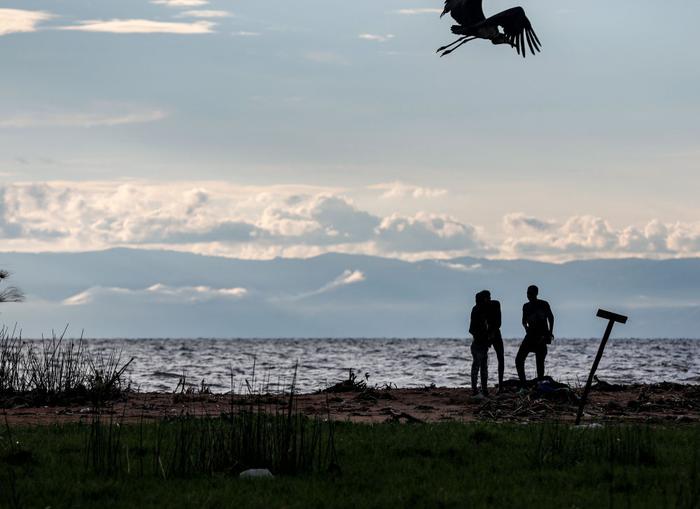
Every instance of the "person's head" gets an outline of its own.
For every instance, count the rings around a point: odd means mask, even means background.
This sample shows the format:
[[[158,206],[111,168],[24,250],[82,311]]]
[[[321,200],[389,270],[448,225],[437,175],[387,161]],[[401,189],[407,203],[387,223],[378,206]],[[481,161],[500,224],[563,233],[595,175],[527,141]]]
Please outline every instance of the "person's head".
[[[491,295],[489,290],[483,290],[480,292],[483,296],[483,301],[485,302],[489,302],[491,299]]]
[[[537,286],[535,285],[530,285],[527,290],[527,297],[529,301],[533,301],[537,299],[539,291]]]
[[[486,302],[486,297],[485,299],[484,291],[481,291],[475,294],[475,301],[477,305],[482,304]]]

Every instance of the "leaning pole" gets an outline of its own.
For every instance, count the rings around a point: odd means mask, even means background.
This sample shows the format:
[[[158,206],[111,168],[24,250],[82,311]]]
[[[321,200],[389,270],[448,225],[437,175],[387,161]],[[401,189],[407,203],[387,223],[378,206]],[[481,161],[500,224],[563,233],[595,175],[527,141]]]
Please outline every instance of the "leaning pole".
[[[629,317],[604,310],[598,309],[597,316],[608,320],[608,323],[590,372],[583,394],[580,401],[575,424],[579,426],[583,413],[584,409],[591,387],[595,373],[603,354],[604,349],[609,338],[612,330],[615,323],[625,324]]]

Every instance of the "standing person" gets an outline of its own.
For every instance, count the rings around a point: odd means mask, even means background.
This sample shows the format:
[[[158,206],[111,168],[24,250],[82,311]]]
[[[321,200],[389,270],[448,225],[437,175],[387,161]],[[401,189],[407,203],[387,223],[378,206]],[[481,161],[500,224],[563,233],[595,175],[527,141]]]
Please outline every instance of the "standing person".
[[[488,330],[489,343],[494,349],[497,356],[498,366],[498,392],[502,391],[504,371],[504,348],[500,328],[502,323],[501,310],[501,306],[499,300],[492,300],[490,292],[484,289],[481,293],[483,294],[486,307],[486,318]]]
[[[545,360],[547,353],[547,344],[551,343],[553,337],[554,317],[548,302],[538,299],[538,286],[532,285],[527,288],[528,302],[524,304],[522,322],[526,332],[525,337],[516,356],[516,367],[521,384],[525,384],[527,380],[525,373],[524,363],[529,353],[534,352],[536,356],[537,378],[543,377],[545,372]]]
[[[483,292],[480,292],[475,295],[476,304],[472,309],[470,319],[469,331],[473,338],[471,346],[471,351],[473,359],[471,370],[471,382],[473,395],[478,395],[477,382],[480,372],[481,374],[481,391],[484,396],[488,396],[487,386],[488,378],[488,356],[489,342],[487,312],[487,305]]]

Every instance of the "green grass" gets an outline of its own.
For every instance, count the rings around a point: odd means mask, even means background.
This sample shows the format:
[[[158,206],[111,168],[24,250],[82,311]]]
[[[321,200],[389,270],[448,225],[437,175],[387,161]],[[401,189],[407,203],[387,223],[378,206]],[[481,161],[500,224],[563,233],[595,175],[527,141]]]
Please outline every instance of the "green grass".
[[[553,424],[510,425],[445,423],[430,425],[385,424],[376,426],[340,424],[335,427],[335,441],[341,473],[320,472],[255,481],[241,480],[223,473],[164,479],[149,470],[141,477],[136,472],[115,474],[96,473],[86,460],[86,444],[90,431],[90,424],[16,429],[0,432],[0,507],[191,507],[202,508],[229,507],[353,507],[518,507],[559,508],[618,507],[683,508],[700,507],[700,477],[698,465],[700,426],[668,427],[623,426],[586,430]],[[122,426],[122,440],[138,439],[139,425]]]

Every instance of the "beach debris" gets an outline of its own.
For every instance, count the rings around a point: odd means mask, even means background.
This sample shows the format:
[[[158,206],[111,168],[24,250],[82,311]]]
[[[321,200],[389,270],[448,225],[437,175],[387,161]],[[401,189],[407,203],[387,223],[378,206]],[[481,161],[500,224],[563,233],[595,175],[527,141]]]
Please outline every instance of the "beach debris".
[[[596,316],[609,320],[607,326],[589,375],[583,394],[580,399],[576,420],[576,425],[580,424],[587,398],[590,391],[594,376],[603,354],[604,349],[612,331],[614,324],[617,323],[626,324],[628,317],[605,310],[599,309]]]
[[[532,391],[534,396],[564,403],[575,403],[579,402],[579,398],[573,390],[566,384],[558,382],[549,377],[544,377],[538,381]]]
[[[575,429],[580,429],[584,430],[591,429],[599,429],[603,428],[603,425],[599,423],[589,423],[585,424],[581,424],[575,425],[572,427]]]
[[[367,381],[359,379],[352,368],[350,367],[347,379],[336,383],[329,387],[320,391],[320,392],[325,393],[360,392],[364,392],[367,388]]]
[[[389,417],[387,418],[386,422],[394,422],[399,423],[403,420],[408,423],[426,423],[423,419],[418,418],[406,412],[399,412],[390,407],[388,408],[382,409],[382,412],[388,414]]]
[[[249,469],[244,471],[240,473],[239,477],[243,479],[267,479],[274,478],[274,475],[268,469],[265,468],[261,469]]]
[[[607,381],[601,380],[595,375],[594,376],[595,384],[592,385],[591,389],[596,391],[603,392],[617,392],[625,390],[626,388],[624,385],[607,383]]]

